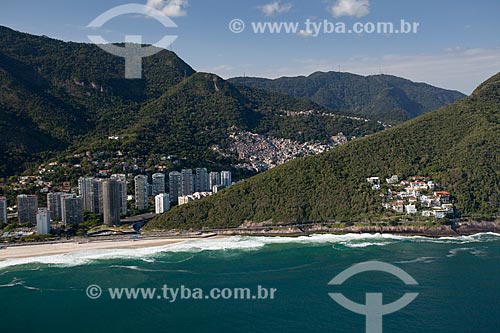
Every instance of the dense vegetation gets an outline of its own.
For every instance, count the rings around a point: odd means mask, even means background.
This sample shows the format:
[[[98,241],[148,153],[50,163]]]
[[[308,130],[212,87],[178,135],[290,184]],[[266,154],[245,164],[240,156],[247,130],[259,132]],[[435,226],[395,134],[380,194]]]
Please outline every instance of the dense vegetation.
[[[24,170],[29,162],[38,161],[61,154],[60,160],[72,159],[73,154],[87,151],[100,152],[113,159],[119,151],[127,156],[147,159],[158,154],[162,156],[175,155],[193,165],[222,165],[227,167],[235,159],[216,153],[211,147],[218,146],[224,148],[231,132],[241,130],[249,131],[302,141],[325,140],[341,131],[350,136],[363,136],[383,129],[379,124],[341,117],[308,116],[284,117],[284,111],[300,111],[313,109],[324,112],[328,110],[308,100],[301,100],[285,95],[231,84],[212,74],[197,73],[173,53],[165,50],[144,60],[142,80],[124,80],[124,59],[106,53],[94,45],[64,42],[17,32],[0,26],[0,178]],[[120,136],[120,140],[110,141],[107,136]]]
[[[299,98],[308,98],[318,104],[333,110],[342,111],[348,111],[362,117],[392,123],[402,122],[437,109],[465,97],[465,95],[455,91],[450,91],[388,75],[378,75],[365,77],[348,73],[330,72],[326,73],[318,72],[306,77],[285,77],[274,80],[242,77],[231,79],[230,82],[282,93]]]
[[[451,192],[461,214],[472,216],[499,216],[500,206],[500,73],[480,86],[470,97],[432,113],[427,114],[391,129],[347,144],[322,155],[298,159],[232,187],[212,197],[173,209],[152,222],[148,228],[171,228],[236,227],[246,221],[261,222],[270,220],[274,223],[335,220],[340,221],[355,221],[375,219],[383,213],[378,194],[370,188],[365,178],[372,176],[386,177],[395,174],[405,177],[414,176],[429,176]]]

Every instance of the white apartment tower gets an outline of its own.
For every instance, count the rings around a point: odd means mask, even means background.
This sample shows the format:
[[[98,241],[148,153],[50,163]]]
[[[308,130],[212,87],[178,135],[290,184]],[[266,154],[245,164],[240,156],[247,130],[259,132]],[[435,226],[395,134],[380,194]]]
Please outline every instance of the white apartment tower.
[[[170,196],[167,194],[163,193],[158,195],[155,198],[155,213],[158,214],[162,214],[166,212],[170,209]]]

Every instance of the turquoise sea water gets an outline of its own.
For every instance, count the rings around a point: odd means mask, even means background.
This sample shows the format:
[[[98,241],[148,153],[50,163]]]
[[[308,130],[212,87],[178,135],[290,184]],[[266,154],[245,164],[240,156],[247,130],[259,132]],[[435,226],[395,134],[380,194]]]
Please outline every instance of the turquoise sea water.
[[[417,299],[400,311],[383,317],[383,332],[500,332],[500,234],[483,234],[469,237],[433,239],[375,235],[322,235],[298,238],[233,237],[222,239],[204,240],[151,249],[102,250],[40,258],[0,262],[0,304],[1,332],[291,332],[365,332],[365,318],[341,307],[327,295],[332,292],[341,292],[355,302],[364,303],[366,292],[380,292],[384,294],[384,303],[392,302],[408,292],[419,292]],[[179,300],[172,302],[163,299],[111,300],[106,288],[161,288],[166,284],[170,287],[200,288],[204,289],[248,287],[254,290],[259,286],[278,289],[274,300]],[[396,277],[380,272],[368,272],[352,277],[341,286],[329,286],[328,281],[353,264],[372,260],[390,263],[406,271],[418,282],[419,286],[407,286]],[[87,286],[96,284],[104,291],[100,299],[92,300],[86,296]]]

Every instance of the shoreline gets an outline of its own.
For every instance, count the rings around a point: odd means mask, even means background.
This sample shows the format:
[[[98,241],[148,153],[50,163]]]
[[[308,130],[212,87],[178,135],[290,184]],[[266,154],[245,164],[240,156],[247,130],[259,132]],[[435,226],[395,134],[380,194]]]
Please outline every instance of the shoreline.
[[[82,251],[103,250],[125,249],[144,248],[161,247],[195,240],[220,238],[224,236],[214,236],[212,237],[177,237],[149,238],[133,240],[118,239],[114,240],[98,240],[85,242],[79,241],[72,241],[58,242],[47,244],[40,243],[36,244],[27,244],[10,246],[6,245],[0,252],[0,262],[12,259],[17,259],[32,258],[73,253]]]
[[[184,236],[180,234],[175,236],[159,231],[153,231],[145,232],[143,236],[137,239],[131,239],[122,237],[90,240],[83,238],[45,243],[25,244],[4,244],[0,252],[0,262],[11,259],[33,258],[73,253],[83,251],[125,249],[161,247],[185,242],[206,239],[218,239],[233,236],[278,237],[298,237],[319,234],[344,235],[349,234],[386,234],[411,237],[416,236],[432,238],[467,236],[490,232],[500,234],[500,222],[467,222],[454,228],[444,225],[431,227],[419,226],[353,226],[342,228],[332,228],[322,224],[316,224],[297,226],[256,226],[247,228],[210,230],[208,234],[193,235],[192,233]]]

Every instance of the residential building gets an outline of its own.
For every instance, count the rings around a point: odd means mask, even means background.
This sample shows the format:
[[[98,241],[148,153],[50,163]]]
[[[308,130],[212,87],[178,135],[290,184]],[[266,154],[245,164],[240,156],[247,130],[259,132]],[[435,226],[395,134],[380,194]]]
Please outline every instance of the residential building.
[[[160,194],[165,193],[165,178],[166,178],[165,174],[161,173],[156,173],[152,175],[152,196],[156,196]]]
[[[112,180],[111,179],[103,182],[103,202],[104,224],[108,226],[120,225],[120,208],[121,204],[120,199],[120,185],[118,181]]]
[[[392,209],[397,212],[402,213],[404,212],[404,201],[396,201],[392,203]]]
[[[196,169],[195,182],[195,192],[206,192],[210,191],[210,184],[209,179],[208,172],[206,168],[198,168]]]
[[[147,176],[143,175],[139,175],[134,178],[135,184],[135,207],[139,210],[146,210],[148,207],[148,180]]]
[[[434,196],[438,199],[440,204],[449,204],[450,202],[450,193],[445,191],[440,191],[442,192],[434,192]]]
[[[166,212],[170,209],[170,197],[167,193],[163,193],[156,196],[155,197],[155,213],[158,214],[162,214]]]
[[[414,189],[418,189],[427,190],[428,188],[428,184],[425,182],[420,181],[416,182],[412,182],[410,183],[410,187]]]
[[[209,185],[210,191],[213,191],[214,186],[222,185],[221,184],[221,174],[218,172],[210,172],[209,177]]]
[[[220,185],[217,185],[213,186],[212,190],[213,194],[215,194],[226,188],[226,186]]]
[[[58,192],[54,192],[56,193],[48,193],[47,196],[47,207],[50,213],[51,219],[55,221],[61,221],[62,219],[62,202],[61,198],[68,193]]]
[[[62,196],[61,201],[62,216],[62,220],[65,225],[77,225],[83,222],[83,213],[82,200],[80,197],[76,197],[72,195],[66,195]]]
[[[126,175],[122,174],[115,174],[111,175],[110,179],[117,181],[119,183],[120,191],[120,208],[121,214],[125,215],[128,213],[127,202],[128,195],[127,194],[127,180]]]
[[[103,214],[103,203],[102,184],[102,180],[97,178],[91,177],[81,177],[78,182],[79,188],[79,195],[82,199],[83,209],[90,212],[97,214]]]
[[[178,200],[178,204],[181,205],[186,204],[193,201],[199,200],[201,199],[212,195],[212,192],[195,192],[194,194],[185,196],[180,196]]]
[[[37,209],[36,217],[37,233],[40,235],[46,235],[50,233],[50,227],[51,229],[50,220],[50,211],[46,208],[39,208],[41,209]]]
[[[17,201],[18,219],[19,223],[26,223],[37,224],[37,217],[36,217],[38,209],[38,199],[36,195],[20,195],[17,197]]]
[[[169,173],[169,190],[170,198],[171,202],[177,202],[178,198],[181,194],[182,190],[181,191],[182,183],[182,174],[179,172],[175,171]]]
[[[7,217],[7,201],[5,197],[0,197],[0,223],[6,223],[8,222]]]
[[[417,214],[418,211],[417,210],[416,205],[405,205],[405,208],[406,214],[411,215]]]
[[[147,194],[148,197],[153,196],[153,188],[152,184],[148,183],[146,185],[147,192],[146,190]]]
[[[367,182],[371,184],[373,190],[380,190],[381,186],[380,185],[380,178],[378,177],[369,177],[368,179],[367,177]]]
[[[232,185],[232,175],[230,171],[222,171],[221,174],[221,185],[228,187]]]
[[[186,204],[190,202],[195,201],[194,197],[191,195],[187,195],[185,196],[179,196],[178,199],[178,206]]]
[[[194,189],[193,178],[193,174],[191,169],[183,169],[181,172],[181,191],[180,195],[183,196],[191,195],[192,194]]]
[[[397,184],[399,181],[399,177],[396,175],[394,175],[390,178],[386,179],[386,182],[389,184]]]

